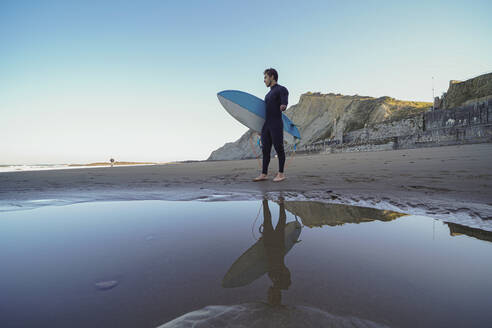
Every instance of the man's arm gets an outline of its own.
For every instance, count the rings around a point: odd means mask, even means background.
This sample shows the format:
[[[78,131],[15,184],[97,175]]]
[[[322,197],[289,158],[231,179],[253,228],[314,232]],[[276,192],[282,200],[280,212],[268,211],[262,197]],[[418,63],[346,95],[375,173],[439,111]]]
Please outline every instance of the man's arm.
[[[288,103],[288,96],[289,92],[288,92],[287,88],[283,87],[280,91],[280,104],[281,102],[280,110],[282,111],[286,110]]]

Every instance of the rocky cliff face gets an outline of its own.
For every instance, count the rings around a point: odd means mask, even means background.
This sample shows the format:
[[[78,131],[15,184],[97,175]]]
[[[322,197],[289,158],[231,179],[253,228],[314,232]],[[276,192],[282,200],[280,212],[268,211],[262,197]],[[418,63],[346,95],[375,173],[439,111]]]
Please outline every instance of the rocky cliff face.
[[[451,80],[448,90],[443,96],[442,103],[442,109],[447,109],[461,106],[471,102],[476,102],[485,97],[488,98],[492,98],[492,73],[487,73],[465,81],[461,81]]]
[[[366,125],[389,121],[399,120],[419,114],[429,109],[433,104],[422,102],[401,101],[390,97],[383,97],[377,98],[357,95],[351,96],[331,93],[326,94],[306,92],[308,93],[302,94],[298,103],[288,108],[284,113],[298,126],[302,138],[298,146],[308,145],[320,140],[329,139],[336,139],[340,140],[343,134],[362,128]],[[250,129],[236,141],[227,143],[222,147],[212,152],[208,160],[222,160],[241,159],[255,157],[250,143],[249,137],[253,136],[253,143],[256,144],[256,137]],[[290,135],[284,134],[285,143],[287,148],[291,147],[295,141]],[[255,146],[256,153],[260,152],[259,147]]]
[[[261,154],[261,149],[255,145],[257,141],[254,137],[254,132],[250,129],[239,138],[239,139],[234,142],[229,142],[220,148],[212,152],[207,160],[227,160],[244,159],[253,157],[254,153],[250,143],[252,143],[258,156]]]

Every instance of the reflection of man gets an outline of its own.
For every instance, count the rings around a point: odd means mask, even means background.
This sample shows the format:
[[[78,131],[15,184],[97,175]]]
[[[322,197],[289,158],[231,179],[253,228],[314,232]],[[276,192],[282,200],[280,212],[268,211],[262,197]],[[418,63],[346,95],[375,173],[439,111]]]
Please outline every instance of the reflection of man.
[[[279,219],[275,231],[273,228],[271,214],[268,205],[268,200],[264,199],[263,202],[264,228],[262,237],[268,261],[268,275],[274,284],[268,289],[268,302],[273,305],[281,305],[281,289],[287,290],[291,284],[290,273],[289,269],[284,265],[285,247],[285,239],[286,213],[282,197],[279,202],[280,210]]]

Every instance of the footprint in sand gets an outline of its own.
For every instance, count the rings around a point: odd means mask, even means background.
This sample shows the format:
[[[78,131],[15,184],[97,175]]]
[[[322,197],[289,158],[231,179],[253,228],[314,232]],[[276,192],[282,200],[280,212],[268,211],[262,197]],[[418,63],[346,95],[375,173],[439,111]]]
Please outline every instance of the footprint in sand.
[[[441,188],[425,186],[417,185],[410,185],[406,187],[419,190],[427,190],[439,192],[445,192],[454,191],[446,188]]]

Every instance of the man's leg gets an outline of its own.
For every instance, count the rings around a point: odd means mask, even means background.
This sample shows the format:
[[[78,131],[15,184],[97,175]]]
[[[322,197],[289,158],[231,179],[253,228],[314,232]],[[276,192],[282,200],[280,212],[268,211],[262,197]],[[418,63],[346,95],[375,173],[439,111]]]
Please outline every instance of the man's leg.
[[[279,172],[277,176],[275,177],[273,181],[278,182],[276,181],[281,181],[285,178],[284,174],[285,154],[283,142],[283,124],[279,124],[277,125],[271,129],[272,131],[272,139],[274,147],[277,153],[279,165]]]
[[[267,175],[270,158],[272,144],[272,140],[269,127],[265,124],[264,124],[262,128],[261,135],[262,149],[263,157],[262,174],[259,176],[253,179],[253,181],[261,181],[268,180]]]
[[[272,145],[272,137],[271,133],[270,128],[265,126],[262,130],[261,138],[262,146],[263,162],[262,169],[262,173],[266,175],[268,171],[268,167],[270,162],[271,151]]]

